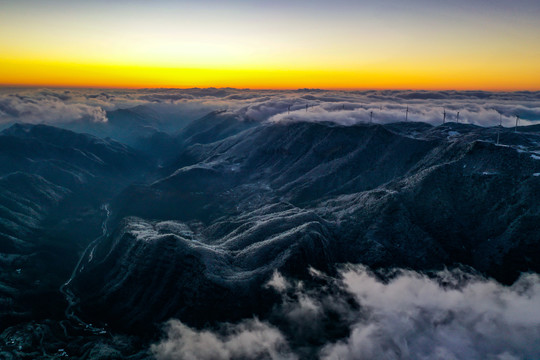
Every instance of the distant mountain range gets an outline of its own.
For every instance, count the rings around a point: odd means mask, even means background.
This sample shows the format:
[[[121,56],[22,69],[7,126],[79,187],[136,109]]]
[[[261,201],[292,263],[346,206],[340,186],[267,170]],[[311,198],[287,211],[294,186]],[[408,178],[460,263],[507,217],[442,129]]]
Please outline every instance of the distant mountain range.
[[[360,124],[351,126],[305,122],[263,123],[228,112],[213,112],[172,132],[162,129],[153,115],[139,108],[108,113],[109,124],[98,124],[91,135],[44,125],[16,124],[0,133],[0,332],[0,350],[27,358],[37,355],[28,349],[36,347],[49,354],[71,344],[88,344],[69,349],[71,358],[88,358],[91,347],[120,341],[109,334],[118,334],[133,342],[123,347],[118,358],[146,358],[148,341],[153,340],[160,323],[173,317],[198,328],[224,321],[234,322],[254,315],[265,318],[280,298],[265,285],[276,272],[309,283],[310,268],[332,275],[342,263],[361,263],[373,269],[407,268],[425,272],[458,266],[511,285],[522,272],[540,272],[540,127],[502,129],[450,123],[434,127],[425,123]],[[65,318],[67,290],[77,302],[72,309],[81,323]],[[45,343],[35,340],[36,326],[44,333]],[[13,338],[30,345],[19,349]],[[58,291],[73,273],[63,293]]]

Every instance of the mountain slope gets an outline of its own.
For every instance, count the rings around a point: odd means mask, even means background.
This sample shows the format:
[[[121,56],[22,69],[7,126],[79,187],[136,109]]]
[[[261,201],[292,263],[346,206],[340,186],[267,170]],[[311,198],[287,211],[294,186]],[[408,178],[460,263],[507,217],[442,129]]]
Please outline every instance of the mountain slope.
[[[146,160],[133,150],[119,143],[44,125],[28,125],[16,124],[0,133],[0,264],[2,271],[0,278],[0,315],[2,326],[7,326],[16,313],[23,318],[35,316],[36,312],[55,311],[34,301],[39,297],[56,299],[49,302],[52,307],[60,305],[57,289],[74,265],[81,247],[98,234],[102,215],[100,206],[148,166]],[[34,315],[26,312],[33,311]]]
[[[334,124],[292,123],[288,124],[263,124],[234,134],[219,141],[190,144],[173,164],[181,166],[153,184],[129,187],[113,203],[115,233],[98,244],[92,258],[84,259],[89,264],[75,278],[74,289],[80,296],[82,313],[91,318],[116,319],[116,325],[125,328],[176,317],[196,325],[216,319],[231,321],[251,313],[263,313],[269,307],[263,285],[276,270],[292,277],[304,278],[309,267],[332,272],[335,265],[345,262],[361,263],[377,268],[405,267],[424,271],[466,265],[504,282],[512,282],[521,271],[540,271],[534,256],[540,252],[540,238],[535,225],[540,216],[540,160],[527,148],[538,134],[532,133],[517,147],[499,146],[484,140],[493,135],[490,129],[460,126],[465,135],[447,135],[457,127],[448,124],[438,128],[425,127],[413,137],[405,124],[399,129],[377,125],[338,126]],[[218,301],[226,312],[215,314],[208,305]],[[181,298],[188,288],[191,295]],[[250,296],[239,290],[248,288]]]

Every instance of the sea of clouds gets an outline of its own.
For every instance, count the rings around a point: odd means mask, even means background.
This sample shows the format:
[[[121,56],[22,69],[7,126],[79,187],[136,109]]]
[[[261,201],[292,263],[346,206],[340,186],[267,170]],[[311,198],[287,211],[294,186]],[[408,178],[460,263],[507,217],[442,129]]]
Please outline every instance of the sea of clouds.
[[[59,124],[82,120],[94,122],[107,122],[107,112],[121,108],[130,108],[142,105],[162,115],[178,114],[189,121],[215,110],[226,110],[244,117],[260,121],[331,121],[346,125],[371,121],[378,123],[404,121],[408,110],[408,120],[440,124],[445,110],[449,121],[455,121],[459,111],[459,121],[485,126],[496,126],[501,119],[504,126],[514,126],[516,114],[520,117],[522,126],[540,122],[540,92],[426,91],[388,90],[356,91],[328,91],[312,89],[289,91],[234,89],[225,88],[191,89],[43,89],[1,88],[0,93],[0,126],[18,122]]]
[[[309,358],[332,359],[450,359],[487,360],[540,359],[540,277],[536,274],[524,274],[511,286],[504,286],[494,281],[458,270],[444,271],[429,275],[399,269],[384,277],[371,273],[366,267],[349,265],[341,270],[337,277],[331,278],[312,270],[312,276],[324,280],[324,286],[307,287],[301,282],[288,280],[276,272],[268,285],[281,294],[283,302],[274,309],[274,314],[264,321],[254,318],[235,324],[223,324],[217,328],[201,330],[191,328],[177,320],[170,320],[165,326],[163,339],[152,346],[151,352],[158,360],[181,359],[290,359]]]

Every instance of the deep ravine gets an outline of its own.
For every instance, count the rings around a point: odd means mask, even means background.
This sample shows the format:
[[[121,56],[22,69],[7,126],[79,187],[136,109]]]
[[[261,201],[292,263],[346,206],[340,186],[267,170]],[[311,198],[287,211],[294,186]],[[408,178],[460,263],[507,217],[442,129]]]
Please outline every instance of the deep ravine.
[[[82,327],[86,330],[96,334],[106,334],[106,329],[95,327],[91,324],[84,321],[78,316],[75,314],[75,310],[78,303],[78,297],[70,290],[70,285],[77,273],[81,272],[88,263],[92,261],[94,249],[98,242],[108,234],[108,222],[111,216],[109,204],[103,204],[101,210],[105,213],[105,217],[102,223],[102,234],[90,243],[83,252],[69,278],[59,289],[59,290],[64,296],[67,302],[67,306],[65,310],[65,315],[68,321],[72,321],[75,326],[75,324]]]

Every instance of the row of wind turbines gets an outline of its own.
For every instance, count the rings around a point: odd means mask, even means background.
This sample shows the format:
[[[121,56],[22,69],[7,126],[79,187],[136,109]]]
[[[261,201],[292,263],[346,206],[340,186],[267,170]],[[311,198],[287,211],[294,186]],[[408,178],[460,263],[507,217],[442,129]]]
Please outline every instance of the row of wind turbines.
[[[502,113],[498,110],[500,120],[498,128],[497,140],[497,144],[499,144],[500,132],[500,128],[502,128]],[[519,115],[515,115],[516,120],[515,125],[515,131],[516,133],[518,128],[520,117]],[[446,123],[447,113],[445,108],[443,108],[443,122],[441,123],[445,124]],[[405,121],[408,122],[409,107],[407,105],[405,112]],[[456,113],[456,123],[459,123],[459,119],[460,113],[458,110]],[[373,121],[373,111],[370,111],[370,123],[374,122]],[[305,111],[308,112],[309,106],[309,104],[305,104]],[[288,105],[288,114],[290,114],[291,108],[292,105]],[[342,104],[342,110],[345,110],[345,104]],[[382,110],[382,105],[380,109]]]
[[[516,119],[515,127],[515,131],[517,132],[517,128],[519,123],[520,117],[519,115],[515,115]],[[443,125],[446,121],[446,116],[447,114],[445,109],[443,107]],[[456,122],[459,123],[459,117],[460,113],[459,110],[456,114]],[[500,112],[498,112],[500,116],[500,121],[499,126],[503,127],[502,126],[502,113]],[[406,119],[407,121],[408,113],[408,108],[407,106],[406,115]]]

